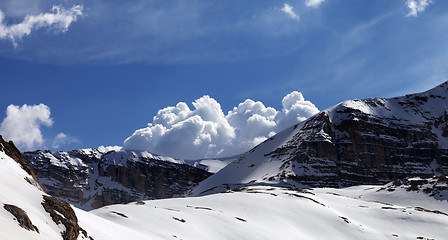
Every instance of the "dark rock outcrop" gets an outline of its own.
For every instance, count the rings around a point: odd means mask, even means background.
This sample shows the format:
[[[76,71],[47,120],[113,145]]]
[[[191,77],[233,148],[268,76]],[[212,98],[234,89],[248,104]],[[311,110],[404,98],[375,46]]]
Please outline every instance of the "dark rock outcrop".
[[[26,212],[22,209],[14,205],[8,204],[4,204],[4,209],[11,213],[15,218],[21,227],[27,230],[32,231],[39,233],[39,229],[35,226],[29,218]]]
[[[405,191],[422,192],[429,195],[429,196],[439,200],[444,200],[448,201],[448,176],[421,176],[421,177],[398,179],[386,185],[378,191],[387,191],[392,192],[399,188],[407,190]]]
[[[79,226],[77,217],[74,211],[68,203],[66,202],[50,196],[43,195],[43,199],[42,206],[44,207],[45,211],[49,213],[52,219],[57,225],[61,224],[66,228],[61,234],[63,240],[74,240],[78,239],[79,234],[82,233],[85,238],[89,238],[93,240],[93,238],[89,237],[86,231]]]

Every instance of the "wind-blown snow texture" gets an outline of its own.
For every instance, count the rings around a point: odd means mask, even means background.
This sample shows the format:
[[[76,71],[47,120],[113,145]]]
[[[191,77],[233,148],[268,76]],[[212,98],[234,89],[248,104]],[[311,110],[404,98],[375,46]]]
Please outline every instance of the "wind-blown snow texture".
[[[409,192],[403,189],[398,189],[393,192],[379,191],[382,186],[361,186],[344,189],[335,189],[327,188],[308,190],[298,190],[273,187],[254,186],[224,193],[192,198],[159,200],[141,202],[128,205],[116,205],[102,208],[91,212],[95,215],[135,230],[133,234],[139,238],[138,234],[157,237],[161,239],[376,239],[429,239],[444,239],[448,230],[448,206],[446,201],[438,201],[421,192]],[[407,202],[400,202],[404,198]],[[88,232],[94,234],[92,229]]]
[[[197,195],[223,191],[243,185],[258,184],[303,187],[344,187],[365,184],[384,184],[395,179],[428,174],[448,175],[448,115],[447,111],[448,101],[448,82],[437,87],[426,92],[388,99],[378,98],[359,100],[349,100],[325,110],[305,121],[289,128],[272,137],[241,156],[238,160],[232,163],[196,187],[192,194]]]

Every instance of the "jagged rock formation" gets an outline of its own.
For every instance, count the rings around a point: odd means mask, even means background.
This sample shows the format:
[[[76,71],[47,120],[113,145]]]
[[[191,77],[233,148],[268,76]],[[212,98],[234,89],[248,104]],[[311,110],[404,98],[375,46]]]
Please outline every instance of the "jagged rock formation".
[[[194,190],[193,194],[209,193],[223,190],[244,184],[291,185],[298,187],[344,187],[365,184],[383,184],[401,178],[424,175],[448,175],[448,82],[426,92],[388,99],[382,98],[346,101],[328,109],[295,126],[291,127],[262,143],[216,174],[202,183]]]
[[[53,153],[46,151],[24,152],[23,156],[36,173],[38,178],[51,195],[63,199],[80,208],[87,210],[101,207],[107,205],[152,199],[168,198],[183,195],[197,184],[212,174],[201,169],[184,164],[180,164],[176,160],[155,155],[142,151],[112,151],[104,154],[96,149],[90,148],[70,151]]]

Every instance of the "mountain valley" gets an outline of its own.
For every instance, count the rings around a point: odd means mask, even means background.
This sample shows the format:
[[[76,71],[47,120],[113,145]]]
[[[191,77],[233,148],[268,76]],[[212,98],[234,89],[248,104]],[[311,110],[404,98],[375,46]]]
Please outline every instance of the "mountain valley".
[[[379,98],[344,101],[278,133],[246,153],[225,159],[182,160],[161,156],[144,151],[126,150],[103,152],[93,148],[63,152],[37,151],[20,153],[12,141],[0,140],[0,239],[7,239],[223,239],[446,239],[448,230],[448,82],[426,92],[393,98]]]

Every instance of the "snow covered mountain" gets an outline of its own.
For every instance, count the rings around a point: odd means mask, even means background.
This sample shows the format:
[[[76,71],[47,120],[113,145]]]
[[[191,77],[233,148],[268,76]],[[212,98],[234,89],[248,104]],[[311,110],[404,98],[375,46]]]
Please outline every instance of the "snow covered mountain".
[[[378,98],[359,100],[348,100],[323,111],[303,122],[287,129],[272,137],[254,148],[195,188],[191,195],[209,194],[249,185],[260,185],[306,187],[345,187],[366,184],[383,184],[398,179],[415,176],[428,175],[448,175],[448,81],[431,90],[421,93],[386,99]]]
[[[187,191],[189,182],[183,177],[202,170],[191,166],[199,163],[165,158],[145,152],[131,151],[116,151],[104,153],[94,149],[86,149],[55,153],[40,151],[25,154],[27,162],[12,142],[5,142],[0,136],[0,239],[61,239],[65,240],[86,239],[104,240],[125,239],[296,239],[445,239],[448,231],[448,170],[447,155],[448,141],[447,110],[448,82],[424,93],[389,99],[374,99],[346,101],[324,111],[304,122],[285,130],[246,153],[204,181],[192,191],[192,197],[137,201],[130,203],[105,206],[88,212],[70,205],[46,193],[43,186],[66,199],[82,199],[74,205],[93,208],[96,201],[106,204],[117,197],[124,198],[141,194],[140,190],[156,181],[167,193],[177,188]],[[34,176],[33,168],[38,172]]]
[[[48,151],[23,152],[24,159],[33,169],[37,177],[49,194],[62,199],[84,210],[89,210],[107,205],[152,199],[169,198],[183,195],[201,181],[212,174],[205,170],[208,166],[202,165],[198,162],[187,162],[198,167],[187,165],[185,161],[156,155],[143,151],[112,151],[105,153],[93,148],[88,149],[80,149],[67,152],[59,151],[55,153]]]
[[[380,98],[345,101],[277,134],[245,154],[228,159],[188,161],[159,156],[143,151],[113,151],[105,153],[93,148],[53,153],[46,151],[27,152],[23,155],[49,193],[67,201],[83,209],[88,210],[111,204],[124,203],[141,200],[167,198],[181,196],[210,175],[200,169],[216,172],[231,162],[235,161],[203,182],[192,191],[192,195],[208,194],[248,185],[266,185],[302,187],[344,187],[365,184],[385,184],[396,179],[422,175],[448,174],[448,162],[447,157],[448,139],[447,110],[448,84],[445,83],[427,92],[388,99]]]
[[[40,188],[39,184],[26,169],[26,164],[23,160],[15,160],[10,155],[13,144],[5,143],[1,138],[0,162],[0,238],[5,240],[32,239],[55,239],[72,240],[79,239],[112,240],[133,239],[137,240],[152,239],[282,239],[407,239],[444,239],[448,230],[448,177],[411,178],[393,182],[383,186],[360,186],[342,189],[322,188],[302,190],[288,188],[264,186],[250,186],[221,193],[198,197],[140,201],[128,204],[113,205],[86,212],[48,195]],[[16,149],[15,154],[21,155]]]

